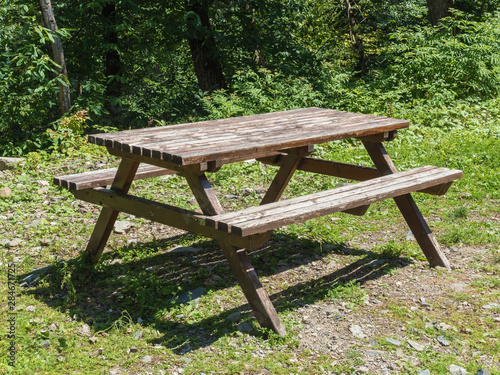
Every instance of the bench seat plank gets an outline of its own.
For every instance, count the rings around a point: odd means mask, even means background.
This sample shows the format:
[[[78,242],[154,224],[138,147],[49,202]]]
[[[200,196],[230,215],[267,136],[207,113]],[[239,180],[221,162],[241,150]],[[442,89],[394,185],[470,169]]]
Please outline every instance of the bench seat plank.
[[[104,186],[111,185],[116,174],[118,168],[109,168],[107,169],[102,169],[75,174],[63,175],[65,176],[54,177],[54,184],[71,190],[81,190]],[[177,172],[157,166],[146,164],[141,164],[138,169],[136,174],[134,180],[165,175],[177,173]]]
[[[304,221],[313,218],[370,204],[381,200],[398,196],[435,186],[449,183],[461,177],[463,171],[427,166],[407,171],[401,172],[330,190],[255,207],[251,207],[241,211],[214,216],[207,218],[206,224],[223,231],[237,235],[244,236],[267,232],[281,226]]]

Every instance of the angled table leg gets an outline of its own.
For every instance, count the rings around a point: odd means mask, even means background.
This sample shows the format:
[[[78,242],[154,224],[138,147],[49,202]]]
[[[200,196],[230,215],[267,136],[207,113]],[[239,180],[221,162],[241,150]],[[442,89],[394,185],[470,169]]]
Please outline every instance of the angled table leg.
[[[217,240],[233,272],[251,307],[259,324],[263,327],[271,329],[279,335],[284,336],[286,332],[275,310],[248,257],[245,250],[234,246],[222,240]],[[211,188],[205,174],[197,175],[185,173],[184,175],[193,192],[195,197],[204,213],[208,215],[214,215],[223,213],[223,210]]]
[[[410,193],[402,196],[396,197],[394,199],[405,220],[409,226],[414,236],[429,262],[431,266],[441,266],[451,271],[449,262],[441,250],[439,245],[436,239],[422,215]],[[367,151],[381,175],[386,175],[398,172],[386,151],[382,143],[375,143],[362,141]]]
[[[86,249],[90,256],[92,263],[96,264],[98,261],[103,251],[118,215],[119,212],[108,207],[103,206]],[[111,189],[127,193],[133,180],[138,167],[140,163],[129,159],[122,159],[112,184]]]

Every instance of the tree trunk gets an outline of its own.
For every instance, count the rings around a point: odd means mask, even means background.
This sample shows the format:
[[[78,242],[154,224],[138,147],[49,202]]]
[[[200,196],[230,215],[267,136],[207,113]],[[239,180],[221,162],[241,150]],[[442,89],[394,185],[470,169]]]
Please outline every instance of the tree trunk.
[[[118,52],[118,35],[116,31],[116,5],[113,3],[106,3],[103,7],[102,14],[104,21],[104,30],[103,37],[104,43],[109,46],[105,54],[105,67],[104,71],[107,82],[105,93],[107,98],[105,106],[112,116],[116,115],[118,110],[117,105],[117,100],[121,95],[121,82],[120,78],[122,74],[121,63],[120,56]]]
[[[427,0],[427,3],[429,18],[432,26],[436,26],[438,24],[439,20],[450,15],[449,13],[449,9],[452,5],[452,0]]]
[[[221,64],[217,58],[217,49],[214,36],[210,34],[210,24],[208,10],[208,5],[203,5],[199,3],[195,3],[190,8],[186,18],[189,35],[189,43],[196,76],[197,76],[199,88],[204,92],[214,89],[218,89],[227,88],[223,73]]]
[[[67,70],[65,62],[64,53],[61,39],[56,35],[54,35],[54,42],[51,43],[52,58],[54,62],[61,67],[55,69],[62,75],[67,79]],[[54,32],[58,29],[50,0],[39,0],[40,7],[44,26]],[[70,92],[69,85],[66,83],[59,82],[58,102],[61,114],[67,113],[71,107]]]

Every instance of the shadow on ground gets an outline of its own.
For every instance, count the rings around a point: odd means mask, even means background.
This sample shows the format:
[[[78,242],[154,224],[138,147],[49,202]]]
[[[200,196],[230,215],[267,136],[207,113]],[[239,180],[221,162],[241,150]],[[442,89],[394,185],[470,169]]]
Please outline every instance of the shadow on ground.
[[[252,323],[254,335],[266,335],[249,313],[249,305],[242,302],[239,306],[221,311],[211,308],[212,313],[196,314],[197,301],[188,302],[191,306],[180,306],[177,300],[179,296],[202,286],[207,294],[234,287],[235,283],[233,275],[216,243],[189,234],[182,236],[184,241],[192,239],[190,246],[197,249],[180,253],[170,252],[170,248],[180,237],[117,248],[104,254],[99,265],[93,267],[88,264],[84,255],[74,261],[58,263],[50,267],[45,275],[41,275],[36,284],[25,291],[52,308],[58,309],[87,323],[97,331],[127,323],[122,320],[128,315],[135,322],[139,316],[144,320],[143,324],[159,331],[163,336],[154,340],[153,344],[161,344],[181,354],[209,345],[224,336],[237,333],[240,322]],[[294,283],[286,289],[269,295],[278,313],[324,300],[331,289],[354,281],[361,284],[396,269],[402,268],[412,263],[411,259],[346,247],[344,243],[320,243],[288,235],[277,234],[263,248],[250,252],[250,258],[261,279],[273,275],[279,275],[285,271],[299,269],[306,274],[303,282]],[[334,255],[341,267],[330,273],[315,273],[311,262],[321,262]],[[209,308],[218,302],[212,297]],[[350,263],[346,257],[352,256],[354,261]],[[228,320],[229,316],[237,318]]]

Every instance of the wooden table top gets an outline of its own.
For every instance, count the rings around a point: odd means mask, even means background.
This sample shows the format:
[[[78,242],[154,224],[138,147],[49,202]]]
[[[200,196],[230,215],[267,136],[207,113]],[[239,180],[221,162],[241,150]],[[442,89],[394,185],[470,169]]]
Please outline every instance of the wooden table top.
[[[372,135],[408,127],[409,121],[372,115],[368,115],[318,108],[308,108],[217,120],[124,131],[116,133],[89,135],[89,142],[149,158],[159,159],[180,165],[187,165],[227,159],[249,159],[262,156],[267,153],[331,141]]]

